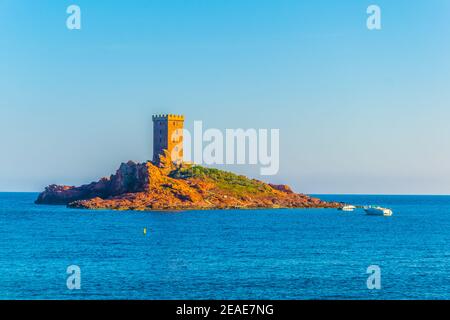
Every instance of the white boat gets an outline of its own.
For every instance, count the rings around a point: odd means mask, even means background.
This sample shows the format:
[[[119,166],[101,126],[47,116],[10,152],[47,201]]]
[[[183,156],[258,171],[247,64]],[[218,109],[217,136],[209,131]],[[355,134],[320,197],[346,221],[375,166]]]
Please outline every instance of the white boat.
[[[364,209],[367,215],[386,216],[392,216],[393,213],[391,209],[385,208],[378,206],[367,206],[369,207],[364,207]]]
[[[344,211],[353,211],[356,207],[352,205],[346,205],[340,208],[339,209],[339,210]]]

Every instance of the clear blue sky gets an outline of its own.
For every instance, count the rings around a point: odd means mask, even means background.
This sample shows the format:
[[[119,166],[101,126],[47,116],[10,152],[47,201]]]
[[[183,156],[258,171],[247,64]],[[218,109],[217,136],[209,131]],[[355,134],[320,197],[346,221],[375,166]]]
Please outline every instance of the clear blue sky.
[[[318,193],[450,194],[450,0],[397,1],[201,0],[117,1],[47,1],[0,0],[0,191],[38,191],[50,183],[75,185],[89,182],[114,172],[121,162],[129,160],[143,161],[152,157],[151,114],[156,113],[185,113],[188,129],[194,120],[203,120],[206,127],[229,128],[281,128],[281,170],[271,181],[289,183],[298,192]],[[366,27],[366,7],[376,3],[382,8],[382,31],[369,31]],[[82,12],[82,31],[71,31],[66,28],[66,9],[71,4],[80,5]],[[256,168],[240,167],[236,171],[258,177]]]

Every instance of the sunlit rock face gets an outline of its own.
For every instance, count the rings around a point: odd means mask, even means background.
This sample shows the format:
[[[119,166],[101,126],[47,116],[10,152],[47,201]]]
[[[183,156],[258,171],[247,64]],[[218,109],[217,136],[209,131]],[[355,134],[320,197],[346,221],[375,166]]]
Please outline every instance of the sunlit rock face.
[[[126,163],[122,163],[116,173],[108,178],[102,178],[97,182],[93,182],[89,184],[78,187],[70,186],[51,185],[46,187],[45,191],[41,193],[36,201],[37,204],[68,204],[74,201],[81,200],[85,200],[97,197],[106,198],[127,193],[144,192],[149,190],[149,176],[147,163],[139,164],[130,161]]]

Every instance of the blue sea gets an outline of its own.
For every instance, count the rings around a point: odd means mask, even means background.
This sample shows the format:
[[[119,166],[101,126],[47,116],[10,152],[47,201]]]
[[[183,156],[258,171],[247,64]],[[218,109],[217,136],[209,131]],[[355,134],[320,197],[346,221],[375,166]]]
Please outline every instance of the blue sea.
[[[325,195],[322,199],[340,201],[359,205],[376,204],[392,208],[395,214],[390,217],[366,216],[362,210],[343,212],[332,209],[286,209],[167,212],[98,211],[70,209],[63,206],[39,206],[34,204],[37,193],[0,193],[0,299],[446,299],[450,298],[450,196],[415,196]],[[67,268],[70,264],[80,266],[81,289],[69,290],[66,284]],[[380,266],[381,273],[381,289],[367,289],[367,268],[372,265]]]

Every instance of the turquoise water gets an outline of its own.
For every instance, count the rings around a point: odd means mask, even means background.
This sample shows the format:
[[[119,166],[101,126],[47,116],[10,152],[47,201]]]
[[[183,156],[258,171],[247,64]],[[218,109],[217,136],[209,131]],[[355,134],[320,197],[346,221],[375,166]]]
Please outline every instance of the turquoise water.
[[[61,206],[39,206],[32,204],[38,194],[30,193],[0,193],[0,299],[323,299],[433,299],[450,297],[450,196],[320,196],[324,199],[342,201],[356,204],[380,204],[394,209],[393,217],[380,217],[366,216],[362,211],[342,212],[332,209],[318,209],[197,211],[174,213],[93,211],[69,209]],[[66,267],[77,264],[81,269],[81,290],[68,290],[66,284]],[[369,265],[379,265],[381,269],[381,290],[368,290],[366,269]],[[146,226],[148,235],[142,234]]]

